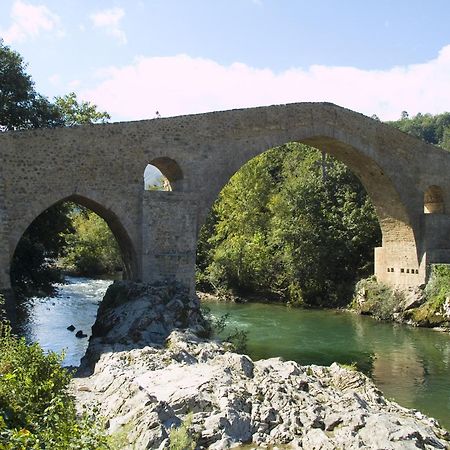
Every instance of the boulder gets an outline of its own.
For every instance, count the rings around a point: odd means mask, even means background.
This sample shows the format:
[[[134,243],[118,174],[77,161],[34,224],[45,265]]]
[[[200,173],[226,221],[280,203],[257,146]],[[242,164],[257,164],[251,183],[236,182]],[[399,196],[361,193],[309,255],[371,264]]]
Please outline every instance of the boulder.
[[[107,423],[107,433],[118,434],[127,442],[125,449],[142,448],[169,449],[172,430],[184,423],[189,424],[188,434],[194,439],[199,449],[225,449],[245,444],[253,448],[284,446],[307,449],[449,449],[450,434],[433,419],[388,400],[364,374],[333,364],[329,367],[313,366],[302,367],[297,363],[276,358],[252,362],[250,357],[229,351],[230,346],[202,338],[191,329],[207,331],[208,325],[201,315],[198,302],[188,297],[185,292],[166,285],[156,286],[122,283],[107,294],[107,302],[101,308],[89,346],[91,352],[97,359],[91,375],[73,379],[72,390],[80,409],[96,407]]]

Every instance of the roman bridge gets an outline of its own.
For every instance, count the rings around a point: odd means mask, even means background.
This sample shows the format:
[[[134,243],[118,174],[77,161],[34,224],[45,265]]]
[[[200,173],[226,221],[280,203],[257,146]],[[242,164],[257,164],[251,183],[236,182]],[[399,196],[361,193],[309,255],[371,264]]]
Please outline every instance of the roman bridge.
[[[35,218],[50,206],[63,200],[72,200],[93,210],[106,220],[118,241],[124,261],[126,277],[134,280],[153,281],[163,279],[176,279],[194,289],[196,241],[198,232],[218,194],[234,173],[246,162],[270,148],[292,141],[302,142],[325,151],[346,164],[361,180],[376,208],[382,232],[382,246],[375,250],[375,273],[378,279],[392,285],[411,286],[425,283],[429,263],[450,262],[450,153],[422,142],[384,124],[355,112],[327,103],[300,103],[131,122],[80,126],[71,128],[45,129],[1,133],[0,138],[0,290],[7,293],[10,288],[9,272],[12,256],[23,233]],[[172,191],[146,191],[143,187],[143,173],[148,162],[158,167],[170,182]]]

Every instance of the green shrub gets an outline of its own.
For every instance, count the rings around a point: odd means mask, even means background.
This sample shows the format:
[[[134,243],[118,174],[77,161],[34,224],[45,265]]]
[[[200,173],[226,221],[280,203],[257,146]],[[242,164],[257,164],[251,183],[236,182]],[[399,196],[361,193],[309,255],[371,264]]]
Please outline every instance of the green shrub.
[[[196,439],[194,435],[190,432],[190,428],[192,424],[193,414],[189,413],[186,417],[185,421],[177,428],[173,428],[170,433],[170,450],[195,450],[196,446]]]
[[[393,290],[388,286],[382,283],[378,282],[374,276],[372,276],[357,283],[355,290],[355,296],[350,307],[363,314],[371,315],[380,320],[391,320],[399,305],[403,300],[401,292]]]
[[[202,304],[202,313],[209,325],[208,335],[202,337],[209,338],[215,336],[232,345],[232,350],[243,354],[247,350],[248,332],[235,327],[230,329],[228,321],[229,317],[229,314],[224,314],[220,316],[216,317],[212,315],[210,309],[206,306]]]
[[[100,431],[100,424],[86,414],[81,417],[77,417],[74,401],[68,392],[68,388],[71,377],[68,371],[61,367],[63,356],[53,352],[46,354],[38,344],[28,345],[23,338],[18,338],[12,334],[9,324],[0,321],[0,449],[8,450],[45,449],[59,450],[78,449],[82,450],[107,449],[106,438]]]
[[[437,264],[433,266],[432,264],[430,278],[426,286],[425,291],[426,302],[424,304],[410,312],[410,316],[417,324],[424,326],[435,326],[444,325],[448,320],[442,315],[442,308],[445,302],[446,298],[450,296],[450,265],[446,264]]]
[[[431,266],[431,275],[428,283],[425,290],[425,294],[427,301],[431,301],[437,305],[442,305],[450,294],[450,264],[437,264]]]

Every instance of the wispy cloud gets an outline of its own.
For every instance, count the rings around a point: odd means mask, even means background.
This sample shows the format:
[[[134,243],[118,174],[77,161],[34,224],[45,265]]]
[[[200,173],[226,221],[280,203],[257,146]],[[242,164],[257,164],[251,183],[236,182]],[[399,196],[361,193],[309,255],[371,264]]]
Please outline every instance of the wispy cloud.
[[[63,29],[61,28],[59,16],[54,13],[45,5],[33,5],[20,0],[16,0],[13,4],[10,12],[11,24],[7,29],[0,30],[0,36],[2,36],[6,43],[11,44],[37,38],[43,32],[52,33],[58,36],[64,35]]]
[[[353,67],[315,65],[305,69],[296,68],[277,73],[267,69],[257,69],[241,63],[236,63],[226,66],[211,60],[181,55],[170,57],[140,57],[131,65],[103,69],[98,75],[102,79],[95,88],[82,93],[83,97],[92,101],[102,109],[121,119],[140,119],[153,117],[156,110],[166,116],[263,105],[311,101],[328,101],[369,115],[376,114],[383,120],[400,118],[401,111],[405,110],[412,114],[419,112],[439,113],[450,109],[450,44],[441,50],[435,59],[421,64],[394,67],[387,70],[363,70]]]
[[[122,44],[126,44],[127,40],[126,34],[120,27],[120,23],[125,14],[125,12],[122,8],[116,7],[114,8],[102,10],[92,14],[89,16],[92,23],[95,28],[99,28],[105,30],[107,34],[115,38]]]

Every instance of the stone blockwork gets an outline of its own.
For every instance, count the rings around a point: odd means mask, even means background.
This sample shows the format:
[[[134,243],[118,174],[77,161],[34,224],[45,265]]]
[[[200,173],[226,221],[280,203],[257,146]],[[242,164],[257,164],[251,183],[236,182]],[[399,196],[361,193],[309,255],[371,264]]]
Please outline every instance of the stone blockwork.
[[[176,278],[193,287],[196,237],[200,227],[217,195],[233,174],[246,162],[270,148],[292,141],[302,142],[326,151],[348,165],[361,180],[376,207],[383,234],[383,244],[376,254],[376,276],[387,283],[408,286],[422,284],[426,278],[426,265],[430,262],[450,262],[450,154],[358,113],[327,103],[301,103],[132,122],[92,125],[59,129],[1,133],[0,138],[0,289],[9,289],[9,265],[18,241],[27,227],[45,209],[61,200],[70,199],[91,208],[107,221],[119,242],[125,263],[127,278],[137,280]],[[171,182],[173,192],[157,194],[143,190],[143,172],[149,161],[158,166]],[[432,214],[424,214],[424,195],[428,192],[428,211]]]

